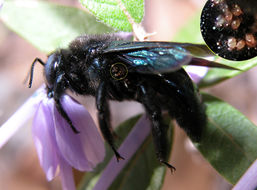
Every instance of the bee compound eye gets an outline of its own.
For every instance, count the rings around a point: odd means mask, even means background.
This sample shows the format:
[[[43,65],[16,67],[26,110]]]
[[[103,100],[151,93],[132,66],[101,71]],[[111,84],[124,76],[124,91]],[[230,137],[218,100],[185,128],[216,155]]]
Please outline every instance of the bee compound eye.
[[[54,53],[49,56],[45,66],[45,76],[49,87],[53,87],[52,86],[55,80],[56,76],[56,68],[58,67],[59,61],[59,57],[58,55]]]
[[[116,80],[122,80],[126,78],[128,74],[128,70],[126,65],[124,63],[118,62],[113,64],[112,63],[110,70],[111,77],[115,79]]]
[[[203,38],[211,50],[216,54],[226,59],[233,60],[237,61],[250,59],[257,56],[257,13],[256,9],[257,5],[257,0],[208,0],[205,5],[202,11],[201,17],[201,21],[200,25]]]

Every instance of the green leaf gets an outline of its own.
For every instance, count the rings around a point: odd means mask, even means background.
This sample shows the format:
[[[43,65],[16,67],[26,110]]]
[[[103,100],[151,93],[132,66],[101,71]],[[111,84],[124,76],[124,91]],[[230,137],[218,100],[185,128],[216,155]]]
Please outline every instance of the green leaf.
[[[202,139],[200,143],[196,145],[197,147],[203,155],[220,174],[232,184],[235,184],[244,173],[257,158],[257,127],[250,121],[241,113],[237,110],[228,104],[210,95],[204,94],[203,97],[205,102],[207,106],[208,124],[204,130]]]
[[[199,85],[200,89],[202,87],[208,87],[214,85],[223,81],[234,77],[256,66],[257,64],[257,57],[246,61],[231,61],[220,58],[215,61],[217,62],[234,67],[240,69],[240,71],[235,70],[219,69],[210,69],[204,78],[200,81]]]
[[[116,190],[120,189],[125,190],[140,190],[144,189],[151,190],[156,190],[161,189],[164,179],[166,171],[166,166],[161,165],[159,161],[157,160],[152,140],[151,134],[145,139],[143,143],[127,164],[120,173],[115,180],[107,190]],[[101,174],[101,172],[106,166],[110,160],[113,155],[113,151],[106,145],[107,151],[107,155],[103,163],[99,166],[97,168],[94,173],[87,173],[79,189],[82,190],[89,190],[93,189],[99,178]],[[117,142],[114,144],[120,145],[126,137],[140,117],[136,116],[126,121],[116,128],[116,132],[119,137]],[[171,119],[165,115],[164,120],[167,125],[169,125],[169,131],[167,134],[169,141],[169,145],[168,150],[172,149],[171,148],[173,136],[173,128],[170,121]]]
[[[66,47],[70,41],[71,41],[76,37],[82,34],[104,33],[112,31],[111,29],[101,23],[97,22],[95,18],[84,11],[77,8],[69,7],[41,1],[5,1],[3,8],[0,13],[0,17],[5,24],[12,30],[17,33],[22,37],[27,40],[33,45],[40,50],[44,52],[49,53],[53,51],[57,48]]]
[[[124,9],[136,23],[140,23],[142,21],[144,14],[144,0],[80,0],[81,4],[83,5],[99,19],[108,25],[117,29],[121,31],[132,31],[132,27],[125,13],[124,14]]]

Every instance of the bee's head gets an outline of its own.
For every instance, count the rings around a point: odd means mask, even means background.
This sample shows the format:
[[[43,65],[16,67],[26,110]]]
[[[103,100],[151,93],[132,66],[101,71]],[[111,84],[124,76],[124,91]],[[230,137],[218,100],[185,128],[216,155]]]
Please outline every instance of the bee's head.
[[[56,80],[58,69],[61,61],[61,57],[60,53],[52,53],[54,54],[50,54],[47,60],[47,61],[44,66],[44,73],[45,75],[48,88],[52,88],[53,87]]]
[[[29,83],[29,87],[30,89],[32,85],[33,77],[34,67],[37,62],[44,66],[44,74],[45,76],[48,89],[52,89],[56,80],[58,69],[59,65],[61,61],[61,56],[59,52],[56,52],[49,55],[47,60],[45,64],[41,59],[37,58],[34,60],[31,66],[30,78]]]

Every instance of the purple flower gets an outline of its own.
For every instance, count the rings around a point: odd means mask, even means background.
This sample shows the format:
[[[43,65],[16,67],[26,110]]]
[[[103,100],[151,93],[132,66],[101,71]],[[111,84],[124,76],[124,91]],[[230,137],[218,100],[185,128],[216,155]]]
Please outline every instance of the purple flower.
[[[132,40],[133,36],[133,33],[131,32],[125,32],[122,31],[114,33],[114,35],[124,40],[128,40],[128,41]]]
[[[187,66],[185,69],[187,73],[188,73],[190,77],[195,83],[199,83],[203,77],[207,74],[208,70],[208,67],[196,66]]]
[[[3,6],[4,0],[0,0],[0,11]]]
[[[248,190],[256,190],[257,188],[257,160],[255,160],[252,164],[247,170],[237,183],[233,188],[233,190],[243,190],[241,189]]]
[[[74,133],[64,118],[60,115],[55,106],[53,98],[47,98],[45,90],[42,87],[0,128],[0,148],[13,134],[21,125],[32,116],[34,116],[32,129],[34,140],[41,165],[45,173],[48,180],[51,180],[59,174],[61,178],[63,189],[68,190],[76,190],[72,173],[72,167],[82,171],[90,171],[100,162],[104,159],[105,154],[104,143],[90,115],[85,108],[69,96],[65,95],[62,97],[61,102],[65,110],[80,133],[76,134]]]

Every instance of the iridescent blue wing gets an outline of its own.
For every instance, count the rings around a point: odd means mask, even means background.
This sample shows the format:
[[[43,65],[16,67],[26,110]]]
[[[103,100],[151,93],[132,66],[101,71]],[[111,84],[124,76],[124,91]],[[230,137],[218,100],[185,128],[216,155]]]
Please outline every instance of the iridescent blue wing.
[[[182,65],[186,65],[190,62],[192,57],[187,51],[187,50],[180,46],[171,43],[161,42],[132,42],[116,41],[111,43],[109,47],[106,49],[105,53],[114,53],[114,55],[120,58],[124,62],[131,66],[130,70],[134,69],[139,72],[148,73],[171,72],[179,69]]]
[[[127,52],[123,52],[119,57],[121,60],[127,62],[125,63],[130,63],[130,64],[134,69],[135,67],[137,71],[145,73],[157,73],[162,72],[160,73],[174,71],[180,69],[182,65],[186,65],[187,64],[191,61],[192,57],[186,51],[186,50],[178,46],[175,46],[171,48],[158,48],[142,49],[138,49],[134,51]]]
[[[183,43],[161,42],[134,42],[118,41],[114,41],[104,50],[104,54],[109,54],[119,58],[122,61],[129,65],[128,69],[131,71],[136,70],[134,71],[145,73],[163,73],[175,71],[179,69],[184,65],[192,65],[214,67],[226,68],[232,69],[230,67],[203,59],[194,57],[195,56],[213,56],[212,52],[204,45]]]

